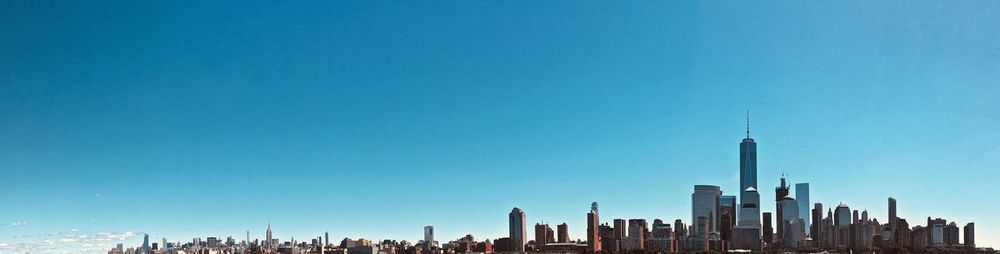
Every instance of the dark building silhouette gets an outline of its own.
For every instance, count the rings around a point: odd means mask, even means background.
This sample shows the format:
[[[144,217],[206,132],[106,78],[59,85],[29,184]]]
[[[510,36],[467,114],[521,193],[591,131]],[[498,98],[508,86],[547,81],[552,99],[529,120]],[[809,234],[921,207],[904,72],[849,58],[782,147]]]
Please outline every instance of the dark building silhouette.
[[[557,225],[557,241],[560,243],[568,243],[569,241],[568,230],[568,226],[565,222],[561,224]]]
[[[783,230],[781,224],[784,220],[783,218],[782,201],[789,193],[789,186],[785,183],[787,182],[783,174],[780,180],[780,186],[775,188],[775,194],[776,211],[775,209],[776,222],[778,225],[776,232],[776,235],[772,241],[781,241],[781,237],[783,234]]]
[[[772,224],[772,218],[771,213],[765,211],[762,215],[762,233],[763,243],[770,244],[774,242],[773,237],[775,233]]]

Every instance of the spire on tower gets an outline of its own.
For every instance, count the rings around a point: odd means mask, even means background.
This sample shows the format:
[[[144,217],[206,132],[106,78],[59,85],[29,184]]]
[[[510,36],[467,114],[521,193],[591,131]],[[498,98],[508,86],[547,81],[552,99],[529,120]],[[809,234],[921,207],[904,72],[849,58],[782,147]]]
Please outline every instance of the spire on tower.
[[[749,109],[747,109],[746,114],[746,132],[747,138],[750,138],[750,131],[749,114]]]

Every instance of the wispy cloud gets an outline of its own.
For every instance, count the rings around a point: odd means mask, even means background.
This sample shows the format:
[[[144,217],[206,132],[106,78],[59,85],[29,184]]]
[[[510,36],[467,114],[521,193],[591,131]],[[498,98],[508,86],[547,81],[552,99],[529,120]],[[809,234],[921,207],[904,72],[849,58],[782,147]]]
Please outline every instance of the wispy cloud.
[[[13,242],[4,242],[0,243],[0,253],[100,253],[106,251],[112,247],[117,243],[126,243],[135,238],[138,234],[132,231],[118,232],[109,232],[87,233],[86,230],[74,228],[64,232],[50,232],[37,234],[17,236],[13,238]]]
[[[11,222],[10,225],[15,227],[28,225],[30,223],[26,221],[13,221],[15,222]]]

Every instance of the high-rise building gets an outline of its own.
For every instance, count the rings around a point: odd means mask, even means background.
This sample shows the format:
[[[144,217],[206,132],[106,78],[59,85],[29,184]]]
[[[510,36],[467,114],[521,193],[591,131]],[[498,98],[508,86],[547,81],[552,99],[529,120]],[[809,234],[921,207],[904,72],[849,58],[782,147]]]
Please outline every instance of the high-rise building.
[[[588,250],[592,252],[598,252],[602,250],[601,242],[599,234],[599,222],[598,203],[593,201],[590,212],[587,215],[587,232]],[[616,222],[617,225],[617,219]]]
[[[823,208],[822,203],[815,203],[810,215],[811,222],[809,230],[809,234],[815,243],[823,243],[826,238],[824,231],[826,232],[824,228],[822,212]]]
[[[510,249],[514,252],[523,252],[525,251],[524,247],[526,243],[527,239],[526,228],[526,213],[519,208],[515,207],[509,214],[509,231],[511,243]]]
[[[850,207],[842,203],[838,205],[834,211],[834,224],[837,226],[846,227],[852,224],[851,217],[851,212]]]
[[[737,227],[742,228],[754,228],[761,229],[760,214],[760,196],[755,187],[749,187],[741,192],[740,203],[741,201],[739,212],[739,222],[737,223]]]
[[[535,246],[543,246],[547,244],[555,242],[552,228],[547,224],[536,223],[535,228]]]
[[[699,226],[693,234],[698,235],[707,235],[711,232],[717,232],[718,228],[720,209],[721,204],[720,200],[722,192],[720,186],[708,185],[695,185],[693,194],[692,195],[692,221],[697,225],[700,218],[707,223],[707,227],[703,227]]]
[[[145,254],[149,254],[150,252],[149,234],[144,234],[143,242],[142,247],[142,253]]]
[[[786,182],[784,175],[781,176],[779,187],[775,187],[775,202],[776,206],[775,215],[775,220],[777,232],[775,240],[780,240],[783,234],[783,230],[782,223],[784,221],[783,216],[783,210],[781,204],[782,200],[789,195],[789,187]]]
[[[325,232],[324,245],[324,246],[328,246],[329,244],[329,232]]]
[[[644,219],[628,219],[628,236],[626,237],[625,246],[626,251],[639,250],[645,250],[645,243],[647,238],[646,233],[648,229],[648,225]]]
[[[772,225],[772,213],[768,212],[764,212],[762,215],[762,225],[763,223],[762,232],[762,236],[764,244],[771,244],[774,240],[774,234],[775,232]]]
[[[740,190],[745,190],[751,187],[758,188],[757,181],[757,161],[756,142],[750,137],[749,118],[749,113],[747,110],[747,122],[746,137],[740,142]]]
[[[600,241],[600,247],[604,250],[610,253],[617,253],[622,251],[622,240],[624,239],[618,238],[615,234],[615,229],[611,226],[605,223],[598,226],[598,232]]]
[[[797,200],[798,204],[799,211],[798,212],[799,216],[804,222],[803,226],[805,229],[809,229],[811,224],[810,201],[809,187],[809,183],[797,183],[795,186],[795,199]]]
[[[888,200],[888,220],[890,231],[890,237],[895,237],[897,230],[897,223],[898,217],[897,219],[896,203],[896,199],[889,197]],[[894,238],[893,241],[899,243]]]
[[[272,243],[273,239],[272,236],[272,232],[271,228],[270,223],[268,223],[268,227],[266,231],[266,237],[267,241],[265,244],[265,246],[269,248],[273,248]]]
[[[799,242],[803,239],[803,224],[798,212],[799,212],[798,203],[794,198],[787,196],[781,201],[782,212],[783,210],[781,226],[782,225],[780,240],[786,248],[793,248],[797,247]]]
[[[735,226],[737,223],[737,213],[736,215],[737,207],[737,197],[734,195],[720,195],[720,215],[722,215],[721,213],[726,213],[728,207],[730,213],[728,213],[729,218],[730,226]],[[719,220],[722,220],[721,216]]]
[[[651,251],[666,253],[672,252],[673,246],[671,242],[672,238],[672,232],[670,223],[665,223],[660,219],[655,219],[653,223],[652,228],[650,232],[650,236],[647,241],[650,244],[647,244],[647,248]]]
[[[624,240],[627,236],[627,224],[626,220],[622,219],[614,219],[613,221],[614,225],[613,230],[614,228],[614,235],[618,238]]]
[[[557,242],[562,243],[568,243],[569,241],[568,230],[568,226],[565,222],[561,224],[557,225]]]
[[[971,222],[966,225],[965,225],[963,229],[964,241],[965,246],[969,248],[974,248],[976,247],[975,240],[975,227],[974,223]]]
[[[424,227],[424,241],[428,243],[430,243],[434,242],[434,231],[433,226],[432,226],[429,225]]]

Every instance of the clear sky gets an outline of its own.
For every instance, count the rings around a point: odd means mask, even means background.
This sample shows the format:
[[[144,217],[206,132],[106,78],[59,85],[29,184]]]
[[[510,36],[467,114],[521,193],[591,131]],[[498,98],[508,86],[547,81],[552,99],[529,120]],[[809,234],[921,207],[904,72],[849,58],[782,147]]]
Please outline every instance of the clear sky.
[[[6,1],[0,15],[0,235],[0,253],[32,249],[41,252],[84,247],[103,252],[118,242],[139,245],[142,233],[176,242],[211,236],[261,237],[269,221],[278,239],[310,239],[328,230],[333,238],[420,239],[423,225],[435,225],[439,241],[449,241],[470,233],[481,239],[507,235],[507,213],[515,206],[525,209],[529,222],[568,223],[571,238],[584,238],[585,214],[594,200],[601,204],[601,218],[689,219],[693,184],[717,184],[733,195],[738,187],[738,143],[745,133],[744,112],[750,108],[752,135],[758,142],[761,200],[769,200],[783,171],[791,183],[810,182],[812,200],[830,207],[842,202],[886,222],[888,196],[899,199],[899,215],[920,226],[931,215],[963,224],[975,221],[979,245],[1000,246],[996,179],[1000,178],[1000,24],[998,1],[697,1],[616,2],[612,1],[350,1],[315,2],[199,1]]]

